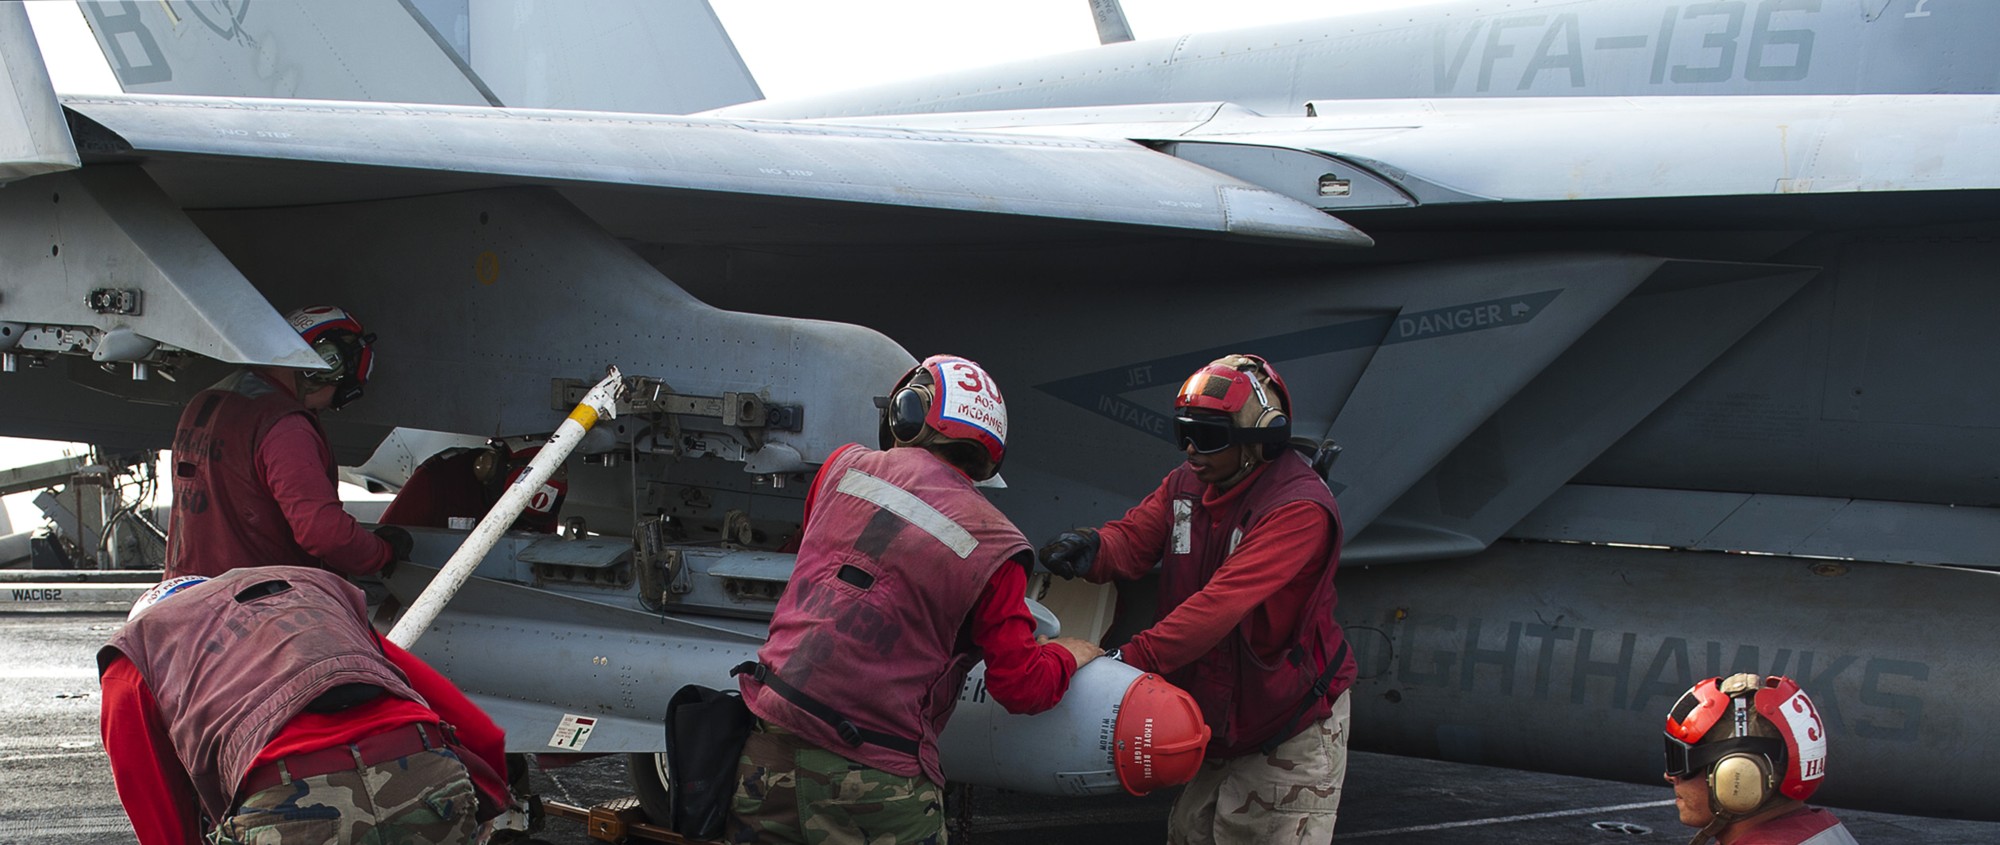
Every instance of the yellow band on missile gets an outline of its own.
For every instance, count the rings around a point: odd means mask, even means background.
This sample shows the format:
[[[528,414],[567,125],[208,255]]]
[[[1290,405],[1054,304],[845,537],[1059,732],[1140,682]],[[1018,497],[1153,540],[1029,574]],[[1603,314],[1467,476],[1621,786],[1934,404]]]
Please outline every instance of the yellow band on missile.
[[[584,404],[579,404],[567,418],[576,422],[587,430],[593,427],[599,418],[598,412],[591,406]]]

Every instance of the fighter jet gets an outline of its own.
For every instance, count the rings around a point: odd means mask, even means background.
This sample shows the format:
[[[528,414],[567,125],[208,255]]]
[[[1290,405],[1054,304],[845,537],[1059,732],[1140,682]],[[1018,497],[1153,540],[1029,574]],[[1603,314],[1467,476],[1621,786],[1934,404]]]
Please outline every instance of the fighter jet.
[[[636,376],[632,403],[570,471],[573,541],[518,537],[418,646],[534,747],[567,719],[607,720],[595,750],[646,752],[667,689],[637,668],[723,627],[745,648],[782,582],[802,488],[832,447],[876,436],[874,399],[919,352],[952,351],[978,359],[1007,384],[1015,434],[998,502],[1033,536],[1117,516],[1177,461],[1164,411],[1178,379],[1220,353],[1251,350],[1272,359],[1292,387],[1294,432],[1326,453],[1348,540],[1339,611],[1364,669],[1355,689],[1356,748],[1657,783],[1659,714],[1695,679],[1742,670],[1792,675],[1821,703],[1838,773],[1818,795],[1834,805],[1990,819],[1998,718],[1986,689],[2000,639],[1983,621],[2000,563],[2000,398],[1986,382],[2000,352],[1986,325],[2000,298],[1990,278],[2000,231],[2000,68],[1982,43],[2000,8],[1971,0],[1462,1],[1234,32],[1115,43],[1070,56],[795,102],[726,103],[756,93],[703,3],[663,5],[720,68],[664,102],[598,78],[588,103],[496,75],[511,51],[611,65],[618,47],[579,60],[553,34],[478,41],[485,4],[84,3],[126,95],[56,98],[13,15],[0,20],[13,99],[0,212],[3,434],[163,445],[179,400],[234,363],[313,364],[277,313],[308,302],[340,302],[384,337],[378,384],[330,425],[345,458],[358,464],[392,426],[490,436],[546,434],[606,362]],[[1106,620],[1106,600],[1057,591],[1065,628],[1130,630],[1145,620]],[[517,670],[545,658],[563,680],[554,690]],[[457,540],[442,528],[419,538],[435,560]],[[1048,776],[1029,789],[1089,791]]]

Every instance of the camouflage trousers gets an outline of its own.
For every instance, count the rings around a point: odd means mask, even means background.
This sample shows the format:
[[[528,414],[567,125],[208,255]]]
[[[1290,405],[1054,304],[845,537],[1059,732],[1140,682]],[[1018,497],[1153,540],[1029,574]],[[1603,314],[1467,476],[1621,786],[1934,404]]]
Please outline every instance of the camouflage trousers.
[[[1206,760],[1175,802],[1169,817],[1170,845],[1235,845],[1239,843],[1326,843],[1332,840],[1346,767],[1351,696],[1345,691],[1334,702],[1332,713],[1276,747],[1272,754],[1253,753],[1231,758]]]
[[[443,749],[422,752],[385,763],[294,780],[256,792],[218,826],[215,838],[220,845],[299,845],[323,843],[365,843],[369,845],[423,845],[472,842],[478,830],[476,793],[463,765],[454,753]]]
[[[737,785],[723,839],[732,843],[784,842],[811,845],[946,845],[943,790],[922,775],[899,776],[857,763],[820,748],[796,735],[760,720],[748,739],[739,764]]]

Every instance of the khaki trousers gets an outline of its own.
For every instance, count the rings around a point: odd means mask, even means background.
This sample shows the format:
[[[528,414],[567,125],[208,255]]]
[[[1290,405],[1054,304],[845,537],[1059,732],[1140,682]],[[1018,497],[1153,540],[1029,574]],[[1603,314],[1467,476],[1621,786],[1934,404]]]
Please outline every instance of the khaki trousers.
[[[1170,845],[1250,845],[1254,843],[1331,843],[1345,774],[1351,706],[1349,692],[1345,691],[1335,700],[1331,714],[1278,746],[1270,756],[1256,752],[1232,758],[1206,761],[1178,798],[1169,816]]]

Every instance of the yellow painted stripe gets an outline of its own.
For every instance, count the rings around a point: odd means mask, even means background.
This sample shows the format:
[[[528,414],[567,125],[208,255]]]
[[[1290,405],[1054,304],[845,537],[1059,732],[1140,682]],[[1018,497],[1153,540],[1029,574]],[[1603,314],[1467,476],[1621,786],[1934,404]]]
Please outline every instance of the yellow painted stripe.
[[[593,427],[597,421],[599,416],[595,409],[587,405],[579,404],[567,418],[576,422],[587,430]]]

